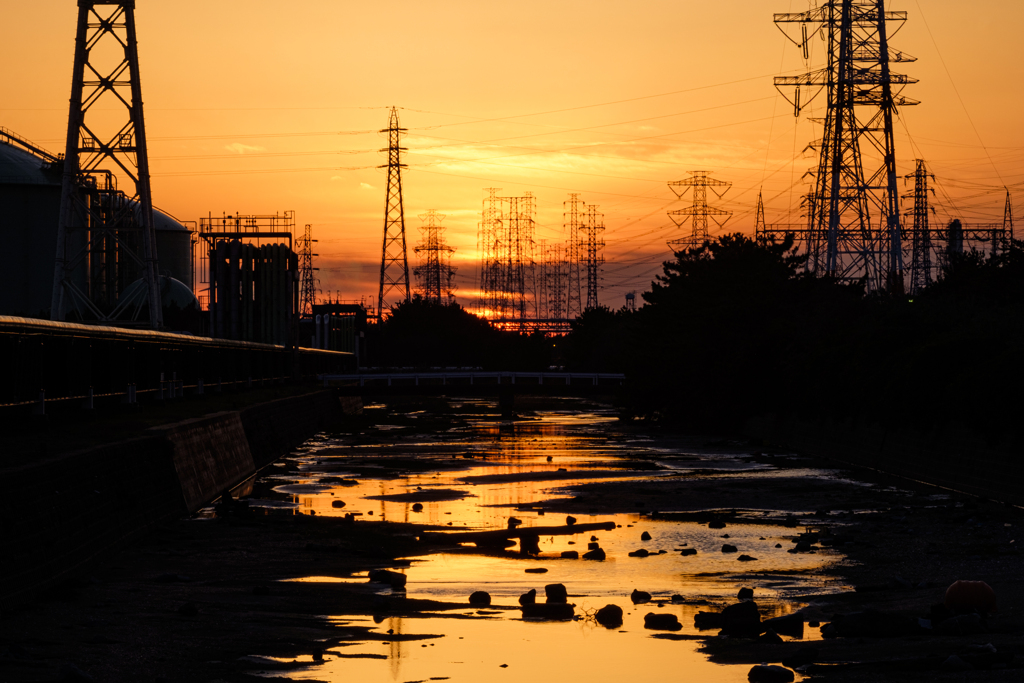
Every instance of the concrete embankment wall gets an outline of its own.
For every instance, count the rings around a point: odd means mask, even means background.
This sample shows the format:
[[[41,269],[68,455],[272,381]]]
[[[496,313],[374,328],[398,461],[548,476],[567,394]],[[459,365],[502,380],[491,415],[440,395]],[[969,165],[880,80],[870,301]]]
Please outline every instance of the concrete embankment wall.
[[[995,439],[969,431],[956,425],[945,425],[928,432],[911,429],[888,429],[878,425],[859,425],[851,422],[802,420],[794,418],[761,417],[748,422],[746,432],[770,444],[781,445],[813,455],[870,468],[949,489],[1017,505],[1024,505],[1024,458],[1019,457],[1024,445],[1008,435]]]
[[[249,407],[240,411],[218,413],[152,429],[150,435],[64,455],[0,472],[0,612],[5,610],[82,571],[92,561],[135,539],[160,522],[192,513],[322,429],[342,410],[334,391],[319,391]]]

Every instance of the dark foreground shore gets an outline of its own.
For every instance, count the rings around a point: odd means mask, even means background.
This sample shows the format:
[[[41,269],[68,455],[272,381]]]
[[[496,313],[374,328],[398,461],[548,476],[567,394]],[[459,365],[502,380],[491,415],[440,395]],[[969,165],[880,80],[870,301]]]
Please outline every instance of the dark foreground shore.
[[[750,457],[779,467],[779,475],[766,479],[697,475],[631,484],[594,482],[575,487],[575,497],[548,504],[549,512],[592,513],[679,511],[701,523],[749,520],[749,509],[778,511],[763,523],[784,526],[793,537],[810,531],[808,553],[832,546],[848,559],[825,568],[830,578],[854,589],[844,593],[802,596],[805,622],[838,623],[836,616],[877,610],[858,631],[812,644],[719,637],[717,630],[706,631],[705,649],[714,662],[737,663],[786,662],[831,681],[1019,681],[1024,675],[1024,572],[1018,548],[1024,517],[1019,509],[956,494],[866,470],[846,470],[833,479],[808,481],[797,471],[803,468],[836,468],[835,463],[753,449]],[[394,558],[421,555],[437,549],[420,540],[423,526],[226,509],[223,516],[209,520],[183,520],[165,524],[145,539],[0,619],[0,681],[255,681],[257,671],[285,677],[295,657],[344,656],[345,643],[406,637],[333,624],[323,615],[421,616],[442,614],[467,605],[378,596],[368,583],[281,582],[298,576],[345,576],[370,569],[400,566]],[[997,593],[998,611],[982,620],[967,620],[947,634],[937,627],[947,615],[937,610],[947,586],[958,579],[985,580]],[[254,655],[281,658],[280,664],[250,659]]]

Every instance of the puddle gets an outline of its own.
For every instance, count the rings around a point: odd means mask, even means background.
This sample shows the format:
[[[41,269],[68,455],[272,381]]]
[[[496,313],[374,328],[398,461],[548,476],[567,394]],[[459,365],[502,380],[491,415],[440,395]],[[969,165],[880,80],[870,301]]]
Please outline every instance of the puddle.
[[[757,602],[765,617],[786,615],[801,607],[790,598],[810,591],[845,590],[841,585],[823,585],[814,570],[842,556],[828,549],[812,554],[787,552],[798,530],[759,522],[757,517],[773,511],[752,511],[739,521],[717,529],[692,521],[669,521],[642,514],[576,515],[578,523],[613,522],[616,528],[573,535],[539,536],[539,556],[520,556],[517,548],[485,554],[473,547],[408,559],[410,566],[393,568],[407,575],[406,597],[465,602],[473,591],[485,590],[492,596],[490,607],[412,618],[365,619],[337,616],[336,623],[369,626],[379,638],[444,635],[420,640],[357,640],[324,653],[324,662],[297,660],[298,669],[265,673],[294,679],[379,681],[488,680],[542,682],[563,680],[620,681],[627,672],[642,671],[645,677],[741,683],[750,667],[711,664],[698,650],[697,632],[693,614],[733,601],[740,586],[755,586]],[[739,448],[676,449],[669,443],[617,432],[612,412],[592,409],[540,412],[527,421],[501,424],[488,414],[488,405],[464,399],[457,404],[463,423],[448,431],[426,433],[389,415],[388,422],[356,437],[316,437],[288,459],[288,466],[255,482],[253,494],[265,508],[273,501],[295,508],[294,514],[341,515],[438,525],[457,531],[504,529],[513,515],[525,528],[566,524],[565,515],[538,512],[536,504],[567,495],[565,488],[581,482],[638,481],[685,476],[723,478],[792,476],[828,478],[827,470],[782,470],[754,459]],[[545,584],[564,583],[576,608],[573,622],[530,622],[519,617],[518,596],[535,588],[542,602]],[[644,630],[643,616],[650,612],[675,614],[684,628],[673,633]],[[623,627],[610,630],[595,623],[592,614],[603,605],[618,604],[624,611]],[[593,535],[607,555],[605,562],[561,558],[563,551],[586,552]],[[310,576],[291,580],[365,582],[367,577]],[[633,605],[629,597],[634,589],[652,593],[652,603]],[[404,417],[419,423],[431,416],[418,411]],[[726,542],[738,548],[736,553],[721,552]],[[647,557],[628,556],[641,548],[649,552]],[[817,629],[807,629],[804,638],[817,637]],[[757,560],[739,562],[741,553]]]

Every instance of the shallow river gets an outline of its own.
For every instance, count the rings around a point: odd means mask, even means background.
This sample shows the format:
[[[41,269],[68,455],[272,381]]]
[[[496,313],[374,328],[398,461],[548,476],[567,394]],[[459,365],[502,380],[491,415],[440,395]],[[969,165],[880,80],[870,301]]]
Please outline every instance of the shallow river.
[[[700,644],[694,624],[693,614],[733,602],[740,587],[753,586],[764,617],[787,614],[802,606],[790,598],[801,594],[844,589],[817,578],[815,569],[842,558],[837,553],[791,554],[793,530],[754,523],[728,525],[729,543],[757,552],[756,568],[721,552],[723,532],[695,522],[662,521],[636,514],[577,515],[579,523],[615,521],[615,530],[540,537],[540,555],[523,558],[515,548],[500,556],[468,551],[408,558],[406,596],[467,603],[467,608],[422,618],[390,618],[377,623],[368,618],[325,615],[337,623],[373,627],[381,633],[437,635],[423,640],[354,641],[324,653],[324,662],[287,673],[292,679],[400,683],[431,680],[508,682],[660,680],[741,683],[750,667],[715,665],[698,651]],[[773,477],[780,471],[751,459],[743,447],[686,448],[620,430],[612,411],[567,400],[560,409],[537,411],[526,421],[502,422],[487,403],[455,401],[460,426],[444,431],[416,429],[417,412],[403,414],[394,426],[379,423],[388,414],[382,406],[367,406],[366,411],[378,423],[359,437],[318,435],[287,459],[292,467],[282,467],[255,483],[252,505],[294,509],[296,513],[405,521],[469,530],[503,529],[513,515],[526,527],[563,525],[566,516],[532,509],[539,502],[567,496],[566,487],[590,481],[633,481],[691,473],[712,477]],[[545,584],[564,583],[578,617],[564,622],[525,622],[517,609],[519,596],[534,587],[542,603]],[[418,460],[464,461],[464,467],[408,471],[397,476],[388,464],[415,456]],[[648,612],[675,613],[684,628],[674,633],[645,630],[643,618]],[[624,609],[624,624],[614,630],[598,625],[590,614],[608,603]],[[593,535],[607,554],[605,562],[561,558],[562,551],[586,551]],[[427,499],[440,490],[452,490],[447,500],[399,501],[379,498],[414,493]],[[486,590],[493,600],[490,608],[468,607],[469,594]],[[293,581],[367,581],[365,577],[296,577]],[[624,457],[653,463],[647,471],[622,468]],[[634,605],[629,597],[635,588],[652,594],[652,602]],[[806,470],[807,479],[830,476],[830,472]],[[646,558],[627,556],[641,547],[652,553]],[[804,638],[818,638],[817,629],[806,628]],[[682,548],[697,549],[697,555],[681,556]]]

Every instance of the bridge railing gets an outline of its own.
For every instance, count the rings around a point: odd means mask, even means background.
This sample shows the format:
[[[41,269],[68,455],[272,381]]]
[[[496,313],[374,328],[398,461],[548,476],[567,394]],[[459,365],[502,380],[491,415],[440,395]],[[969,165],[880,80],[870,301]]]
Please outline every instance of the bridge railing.
[[[328,374],[319,375],[326,388],[333,382],[358,382],[359,387],[363,387],[370,383],[376,386],[384,384],[390,387],[397,381],[405,385],[420,386],[421,381],[431,385],[474,386],[478,383],[493,385],[515,385],[519,379],[519,384],[544,385],[545,381],[566,386],[583,384],[591,386],[620,385],[625,382],[625,375],[614,373],[583,373],[453,371],[449,372],[419,372]]]

